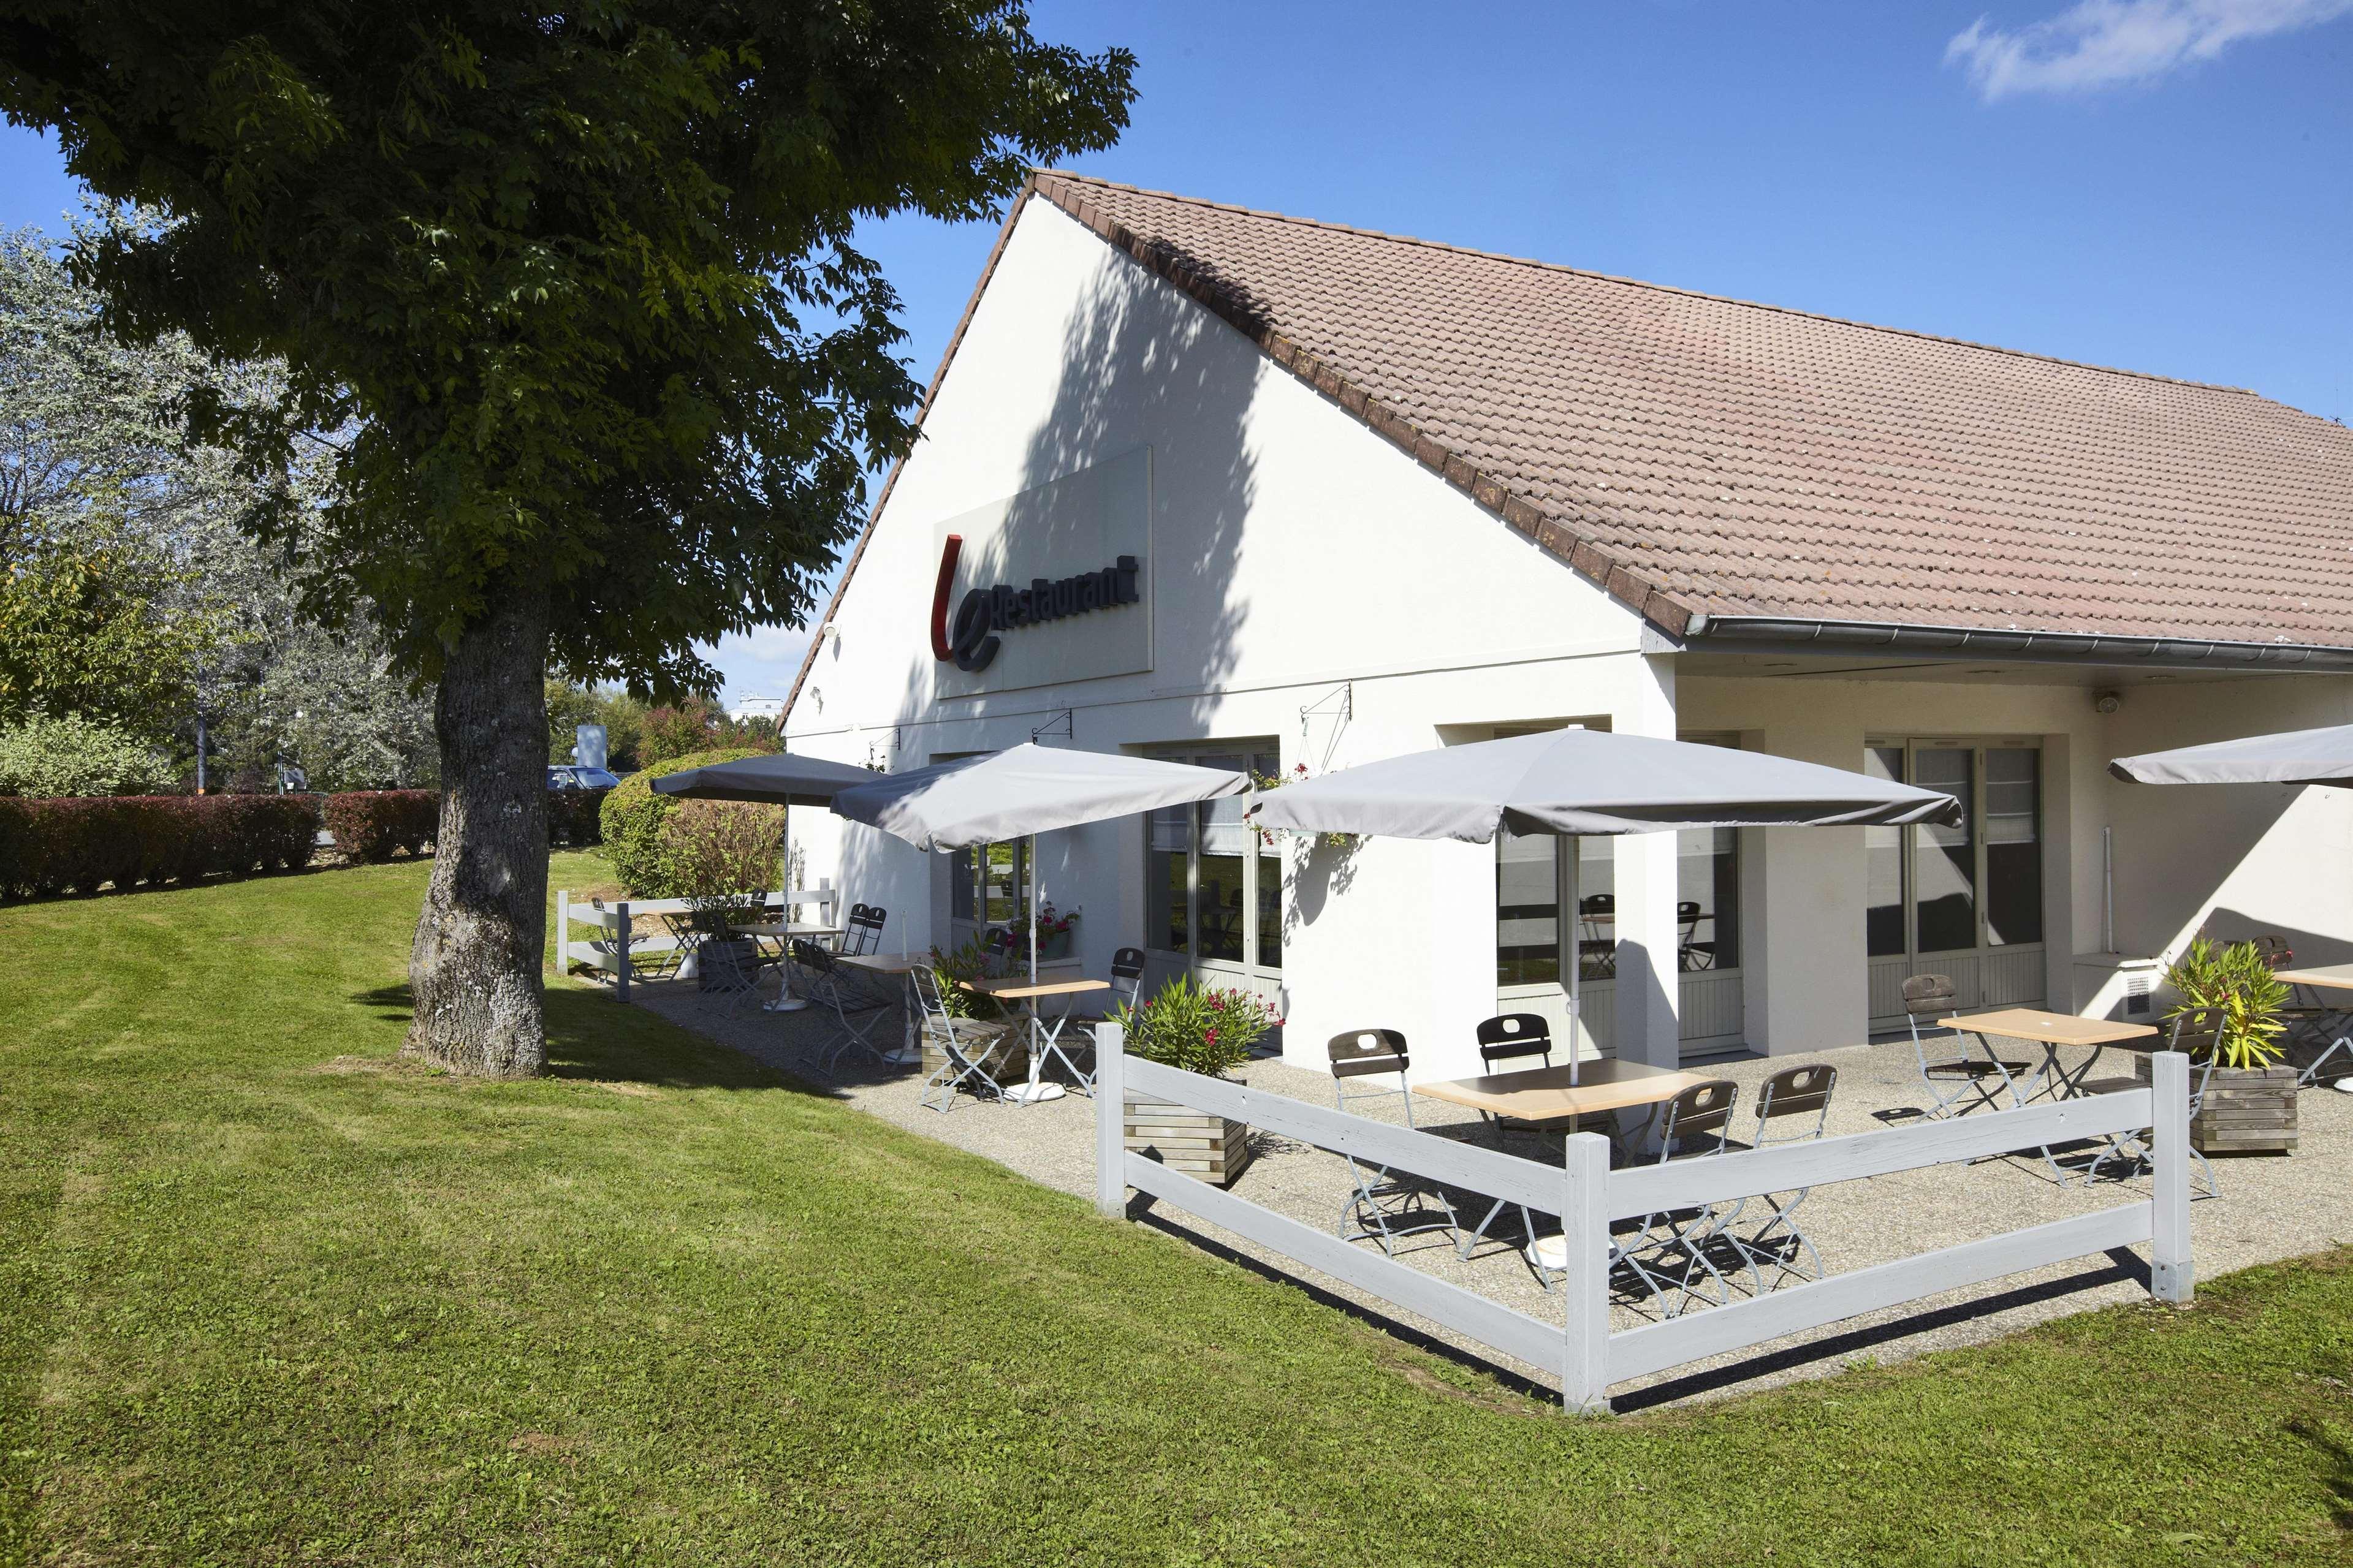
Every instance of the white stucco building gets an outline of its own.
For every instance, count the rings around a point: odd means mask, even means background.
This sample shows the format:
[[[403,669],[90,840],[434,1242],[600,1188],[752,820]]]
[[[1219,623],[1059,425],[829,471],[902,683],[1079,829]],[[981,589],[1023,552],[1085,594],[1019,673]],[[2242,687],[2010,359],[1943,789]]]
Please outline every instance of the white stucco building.
[[[2198,931],[2283,932],[2312,962],[2353,959],[2353,791],[2135,787],[2106,776],[2110,756],[2353,717],[2353,433],[2245,393],[2065,363],[1054,175],[1039,175],[1015,207],[925,405],[922,438],[885,489],[786,709],[790,750],[896,769],[1032,739],[1293,773],[1566,722],[1711,741],[1951,787],[1970,807],[1964,829],[1772,829],[1482,847],[1383,840],[1295,860],[1238,826],[1238,801],[1047,836],[1035,846],[1053,902],[1082,910],[1073,964],[1101,974],[1115,948],[1282,994],[1287,1056],[1316,1066],[1333,1032],[1374,1024],[1405,1031],[1422,1075],[1473,1069],[1472,1025],[1498,1010],[1561,1010],[1567,963],[1583,963],[1591,1044],[1651,1061],[1743,1047],[1781,1055],[1854,1043],[1894,1022],[1905,973],[1952,973],[1967,1004],[2129,1009],[2115,957],[2170,955]],[[1020,849],[929,858],[866,830],[802,813],[809,870],[891,911],[891,947],[954,943],[1007,908]],[[1056,614],[1024,623],[1018,593],[1044,579]]]

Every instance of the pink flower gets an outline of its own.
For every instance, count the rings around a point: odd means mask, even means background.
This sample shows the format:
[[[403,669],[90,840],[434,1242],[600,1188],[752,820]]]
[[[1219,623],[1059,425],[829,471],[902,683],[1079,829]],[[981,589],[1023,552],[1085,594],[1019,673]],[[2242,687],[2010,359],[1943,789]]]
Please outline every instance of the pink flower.
[[[1204,1035],[1204,1043],[1208,1045],[1215,1045],[1218,1036],[1218,1031],[1214,1028],[1208,1028]]]
[[[1307,773],[1307,765],[1303,762],[1295,765],[1295,771],[1302,774]]]

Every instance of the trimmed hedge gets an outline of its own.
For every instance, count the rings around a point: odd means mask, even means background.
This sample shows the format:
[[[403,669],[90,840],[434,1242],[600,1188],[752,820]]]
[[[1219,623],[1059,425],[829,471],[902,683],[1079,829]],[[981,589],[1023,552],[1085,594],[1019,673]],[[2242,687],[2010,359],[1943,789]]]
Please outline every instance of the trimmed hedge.
[[[0,896],[14,898],[74,891],[89,894],[110,883],[119,889],[305,866],[311,858],[320,818],[314,800],[301,795],[227,795],[223,796],[0,797]]]
[[[340,853],[355,863],[382,863],[401,849],[417,856],[437,839],[440,795],[429,790],[343,792],[328,797],[324,820]],[[550,846],[592,846],[602,842],[600,808],[607,791],[549,791],[547,797]]]
[[[439,794],[431,790],[376,790],[337,793],[328,797],[324,814],[325,825],[339,853],[353,863],[374,864],[389,860],[396,851],[405,850],[412,856],[421,854],[438,831]]]
[[[570,790],[548,792],[549,838],[551,846],[593,847],[603,843],[601,805],[611,790]]]
[[[663,864],[662,828],[679,803],[672,797],[653,793],[650,781],[676,772],[765,754],[749,749],[722,749],[682,755],[646,766],[607,793],[602,803],[602,836],[607,858],[612,863],[622,888],[634,897],[670,897]]]

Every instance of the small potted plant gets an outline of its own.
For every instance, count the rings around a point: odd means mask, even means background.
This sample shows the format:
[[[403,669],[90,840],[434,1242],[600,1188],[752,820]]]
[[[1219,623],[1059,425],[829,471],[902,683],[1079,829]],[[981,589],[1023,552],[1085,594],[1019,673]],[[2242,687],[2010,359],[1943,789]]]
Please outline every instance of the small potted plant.
[[[2218,944],[2200,935],[2168,970],[2164,982],[2179,997],[2167,1017],[2203,1015],[2216,1021],[2213,1069],[2191,1128],[2192,1143],[2201,1152],[2285,1152],[2297,1144],[2297,1072],[2284,1061],[2283,1013],[2290,999],[2289,990],[2253,942]],[[2149,1058],[2144,1054],[2136,1065],[2144,1081],[2151,1077]],[[2193,1084],[2206,1069],[2202,1057],[2193,1063]]]
[[[1173,1068],[1235,1081],[1253,1046],[1280,1022],[1259,997],[1243,990],[1198,985],[1179,975],[1135,1007],[1119,1007],[1113,1016],[1124,1030],[1127,1053]],[[1170,1167],[1216,1185],[1229,1185],[1250,1160],[1248,1128],[1242,1122],[1192,1108],[1128,1094],[1124,1107],[1124,1148],[1155,1153]]]
[[[1078,909],[1063,914],[1050,901],[1042,905],[1037,913],[1035,923],[1038,957],[1041,962],[1069,957],[1074,929],[1082,915]],[[1016,922],[1013,928],[1017,939],[1016,958],[1026,958],[1030,935],[1026,921]]]

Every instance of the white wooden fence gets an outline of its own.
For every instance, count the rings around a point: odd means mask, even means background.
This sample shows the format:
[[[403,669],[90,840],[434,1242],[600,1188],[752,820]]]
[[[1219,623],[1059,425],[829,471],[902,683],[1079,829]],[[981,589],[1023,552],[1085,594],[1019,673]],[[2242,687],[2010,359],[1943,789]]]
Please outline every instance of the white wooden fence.
[[[575,963],[614,976],[617,1000],[628,1001],[629,984],[639,967],[655,955],[676,952],[682,943],[659,916],[686,912],[697,901],[684,899],[626,900],[608,904],[577,903],[568,890],[557,890],[554,966],[561,975]],[[817,924],[838,925],[836,904],[839,896],[828,879],[816,889],[775,890],[763,895],[764,907],[781,907],[786,919],[795,908],[815,906],[822,911]],[[588,926],[603,934],[581,942],[574,939],[575,926]]]
[[[2153,1297],[2178,1305],[2190,1300],[2188,1059],[2178,1052],[2155,1055],[2152,1087],[1938,1122],[1611,1172],[1607,1140],[1590,1132],[1569,1137],[1565,1168],[1552,1166],[1125,1056],[1117,1025],[1097,1026],[1097,1207],[1109,1217],[1124,1215],[1129,1186],[1532,1365],[1557,1368],[1569,1409],[1607,1412],[1611,1384],[1920,1299],[2123,1246],[2150,1244]],[[1616,1220],[2058,1144],[2141,1128],[2152,1129],[2153,1197],[1770,1291],[1760,1296],[1612,1332],[1609,1313],[1609,1223]],[[1127,1089],[1151,1100],[1193,1107],[1381,1166],[1561,1216],[1567,1242],[1564,1319],[1548,1322],[1174,1171],[1123,1146],[1123,1108]]]

